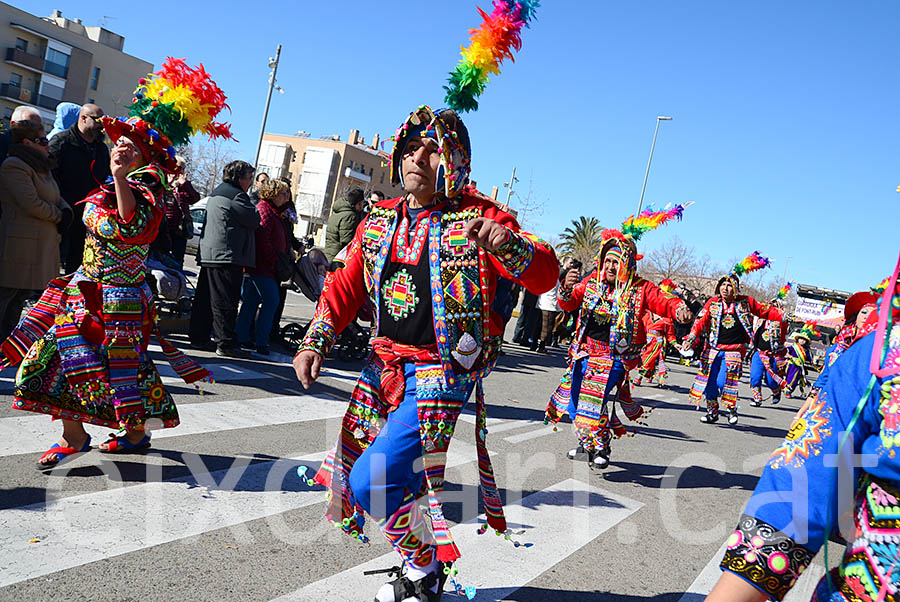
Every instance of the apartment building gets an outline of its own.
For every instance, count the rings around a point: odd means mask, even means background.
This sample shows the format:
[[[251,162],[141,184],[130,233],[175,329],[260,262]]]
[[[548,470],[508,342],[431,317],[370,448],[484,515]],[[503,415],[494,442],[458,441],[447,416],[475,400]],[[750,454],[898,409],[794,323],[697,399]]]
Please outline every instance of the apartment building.
[[[4,58],[0,65],[0,117],[7,123],[14,107],[24,104],[37,108],[48,125],[53,123],[57,104],[64,101],[80,104],[96,103],[109,115],[121,114],[130,102],[138,79],[153,70],[153,64],[125,53],[123,37],[101,26],[87,26],[78,18],[69,19],[56,9],[50,17],[39,17],[0,1],[0,52]]]

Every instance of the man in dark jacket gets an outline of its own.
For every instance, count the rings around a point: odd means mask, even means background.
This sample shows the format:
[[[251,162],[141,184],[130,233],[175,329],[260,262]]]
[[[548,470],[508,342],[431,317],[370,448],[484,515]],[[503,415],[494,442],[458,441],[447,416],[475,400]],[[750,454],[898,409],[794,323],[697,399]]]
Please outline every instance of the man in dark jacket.
[[[85,227],[82,221],[84,206],[79,204],[93,190],[103,184],[110,174],[109,168],[110,158],[109,151],[105,143],[101,125],[98,119],[104,115],[101,108],[93,104],[85,104],[81,109],[78,119],[73,126],[53,137],[50,142],[50,154],[55,160],[57,167],[53,171],[62,197],[74,211],[74,218],[68,230],[62,233],[61,259],[66,273],[72,273],[81,265],[86,233]]]
[[[189,335],[192,344],[197,348],[210,349],[209,335],[211,327],[215,335],[217,356],[247,358],[249,353],[239,348],[235,331],[244,267],[255,267],[255,230],[260,226],[260,216],[246,193],[253,180],[254,168],[244,161],[233,161],[224,167],[223,183],[216,187],[207,202],[205,219],[199,245],[199,261],[201,268],[192,309]]]
[[[352,188],[345,197],[335,202],[327,224],[326,235],[325,253],[328,261],[332,262],[334,258],[353,238],[357,227],[361,221],[363,208],[365,204],[364,191],[359,188]]]

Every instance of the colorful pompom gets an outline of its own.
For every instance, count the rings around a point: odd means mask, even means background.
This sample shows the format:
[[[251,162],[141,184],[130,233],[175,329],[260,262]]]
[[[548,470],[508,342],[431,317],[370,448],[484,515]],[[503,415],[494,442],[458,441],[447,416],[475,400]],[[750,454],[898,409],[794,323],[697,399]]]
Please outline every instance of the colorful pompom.
[[[739,277],[757,270],[765,268],[770,266],[770,260],[762,255],[757,251],[754,252],[735,265],[732,271],[733,274]]]
[[[780,300],[786,298],[787,294],[788,294],[794,285],[790,282],[789,282],[782,286],[779,290],[775,298]]]
[[[514,53],[522,49],[521,30],[529,25],[539,4],[539,0],[494,0],[492,13],[488,14],[478,7],[483,22],[479,28],[470,30],[470,45],[461,50],[462,59],[448,78],[448,85],[444,86],[446,93],[445,100],[450,108],[462,112],[475,111],[478,107],[477,97],[482,94],[490,76],[500,74],[500,66],[506,58],[514,62]]]
[[[684,209],[693,203],[687,203],[683,205],[676,205],[670,208],[668,205],[662,211],[655,211],[650,207],[641,212],[637,217],[631,216],[622,224],[622,233],[636,241],[645,233],[655,229],[665,223],[674,219],[681,221]]]

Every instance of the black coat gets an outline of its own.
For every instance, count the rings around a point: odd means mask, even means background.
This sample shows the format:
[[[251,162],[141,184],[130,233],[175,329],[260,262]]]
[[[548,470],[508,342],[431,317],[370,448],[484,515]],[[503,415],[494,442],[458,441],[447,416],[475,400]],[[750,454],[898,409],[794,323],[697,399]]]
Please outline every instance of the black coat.
[[[52,172],[58,184],[62,198],[73,208],[93,190],[102,184],[110,175],[110,157],[109,150],[104,142],[99,139],[94,142],[87,142],[78,131],[77,122],[69,128],[55,135],[50,141],[50,155],[55,158],[57,167]],[[83,212],[83,206],[79,206],[76,215],[80,216]]]

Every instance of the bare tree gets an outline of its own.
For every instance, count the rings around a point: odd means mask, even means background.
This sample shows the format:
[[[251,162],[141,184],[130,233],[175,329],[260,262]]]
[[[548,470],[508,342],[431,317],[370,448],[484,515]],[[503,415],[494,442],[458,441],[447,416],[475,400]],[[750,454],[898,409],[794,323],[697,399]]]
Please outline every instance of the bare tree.
[[[695,247],[689,247],[682,243],[678,236],[673,236],[661,246],[649,252],[644,259],[646,269],[662,278],[674,278],[687,275],[696,275]]]
[[[232,161],[236,158],[234,149],[229,142],[223,140],[215,139],[202,143],[192,143],[179,149],[179,153],[185,160],[185,170],[189,179],[201,196],[208,196],[217,185],[221,182],[223,170],[226,164]]]
[[[521,226],[527,230],[533,229],[537,224],[536,222],[543,216],[547,201],[547,199],[539,196],[535,190],[533,180],[533,171],[529,177],[527,192],[523,195],[515,195],[516,199],[517,220]]]

